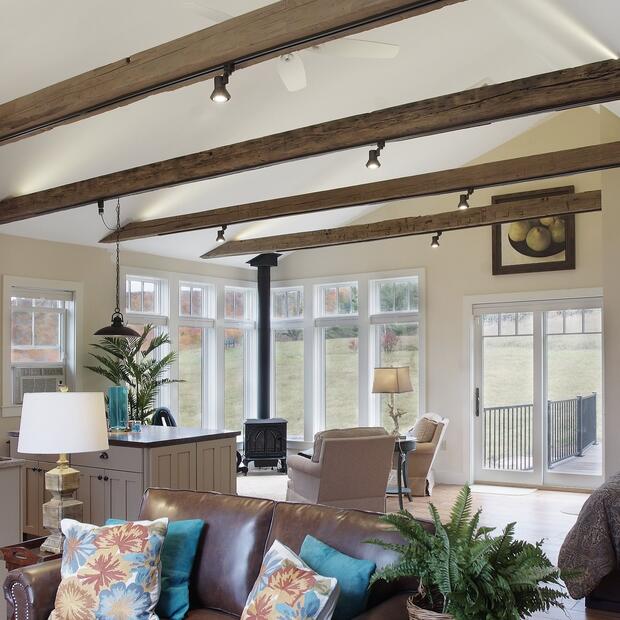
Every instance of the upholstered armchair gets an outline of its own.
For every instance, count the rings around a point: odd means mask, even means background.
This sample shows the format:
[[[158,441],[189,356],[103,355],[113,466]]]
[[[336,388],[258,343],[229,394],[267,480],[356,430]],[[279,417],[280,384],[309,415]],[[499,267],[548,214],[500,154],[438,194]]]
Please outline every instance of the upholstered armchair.
[[[413,496],[422,496],[431,495],[434,484],[434,476],[432,468],[448,425],[449,420],[433,413],[427,413],[419,419],[409,433],[417,439],[415,451],[409,453],[407,458],[408,474],[408,484]]]
[[[288,458],[288,477],[287,500],[292,501],[382,512],[386,510],[386,488],[394,452],[395,440],[384,428],[357,428],[325,431],[315,436],[313,459],[297,455]]]

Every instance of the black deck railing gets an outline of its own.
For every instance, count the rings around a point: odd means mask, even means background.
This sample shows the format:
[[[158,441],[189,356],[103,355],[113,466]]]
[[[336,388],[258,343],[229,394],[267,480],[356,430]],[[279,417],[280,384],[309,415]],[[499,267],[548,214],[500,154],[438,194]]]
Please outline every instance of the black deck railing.
[[[582,456],[585,449],[597,442],[597,394],[593,394],[585,397],[579,396],[574,399],[548,402],[547,412],[548,438],[547,452],[548,456],[548,466],[551,467],[571,457]]]
[[[522,404],[499,407],[484,408],[483,416],[483,466],[487,469],[522,471],[530,471],[533,467],[533,404]],[[589,396],[559,401],[548,401],[547,410],[547,444],[548,466],[551,467],[571,457],[582,456],[585,449],[597,442],[597,412],[596,393]]]

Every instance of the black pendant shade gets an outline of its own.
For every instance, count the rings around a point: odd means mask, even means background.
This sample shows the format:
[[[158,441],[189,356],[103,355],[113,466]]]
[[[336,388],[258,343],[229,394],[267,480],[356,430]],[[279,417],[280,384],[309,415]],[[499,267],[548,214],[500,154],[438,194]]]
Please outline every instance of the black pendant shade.
[[[120,241],[119,237],[120,225],[120,200],[117,200],[116,215],[116,232],[117,236],[116,241],[116,306],[111,318],[111,324],[96,331],[94,335],[98,336],[117,337],[131,338],[140,337],[139,333],[124,324],[124,317],[120,310]],[[99,201],[99,213],[104,223],[103,214],[103,201]],[[111,228],[106,225],[107,228]]]
[[[112,316],[111,325],[101,328],[93,334],[97,336],[120,337],[130,338],[133,337],[138,337],[141,335],[130,327],[125,325],[123,315],[119,312],[115,312]]]

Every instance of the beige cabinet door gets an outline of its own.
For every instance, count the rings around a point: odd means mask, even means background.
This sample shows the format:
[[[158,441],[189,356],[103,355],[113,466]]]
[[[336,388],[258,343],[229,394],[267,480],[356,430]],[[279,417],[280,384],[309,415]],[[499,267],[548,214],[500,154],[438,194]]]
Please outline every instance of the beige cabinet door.
[[[86,467],[80,468],[80,485],[75,497],[83,503],[83,513],[82,522],[98,525],[103,525],[106,518],[106,495],[108,490],[104,480],[105,471],[102,469]]]
[[[235,438],[222,439],[202,442],[196,444],[197,452],[197,491],[213,491],[231,494],[236,494],[236,445]]]
[[[27,460],[22,468],[21,474],[22,484],[22,529],[23,533],[33,536],[39,536],[42,526],[42,504],[41,475],[38,461]]]
[[[174,445],[158,447],[149,449],[149,477],[147,487],[155,487],[173,489],[196,490],[196,443]]]
[[[137,520],[139,515],[140,506],[143,493],[143,479],[142,474],[132,472],[128,472],[105,470],[104,475],[104,481],[106,488],[105,498],[106,500],[105,515],[106,519],[110,518],[128,520]]]

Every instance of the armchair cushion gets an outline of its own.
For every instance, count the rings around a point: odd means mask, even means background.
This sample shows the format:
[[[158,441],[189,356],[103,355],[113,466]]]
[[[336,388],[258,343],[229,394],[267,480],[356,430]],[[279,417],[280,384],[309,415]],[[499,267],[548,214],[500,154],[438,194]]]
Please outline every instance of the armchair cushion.
[[[330,439],[360,437],[371,437],[379,435],[388,435],[387,431],[381,427],[353,427],[355,428],[339,429],[331,429],[320,432],[315,435],[312,461],[318,464],[320,457],[321,449],[324,439],[328,438]]]
[[[415,437],[418,443],[424,444],[432,442],[437,427],[437,423],[426,417],[422,417],[415,424],[411,432]]]

